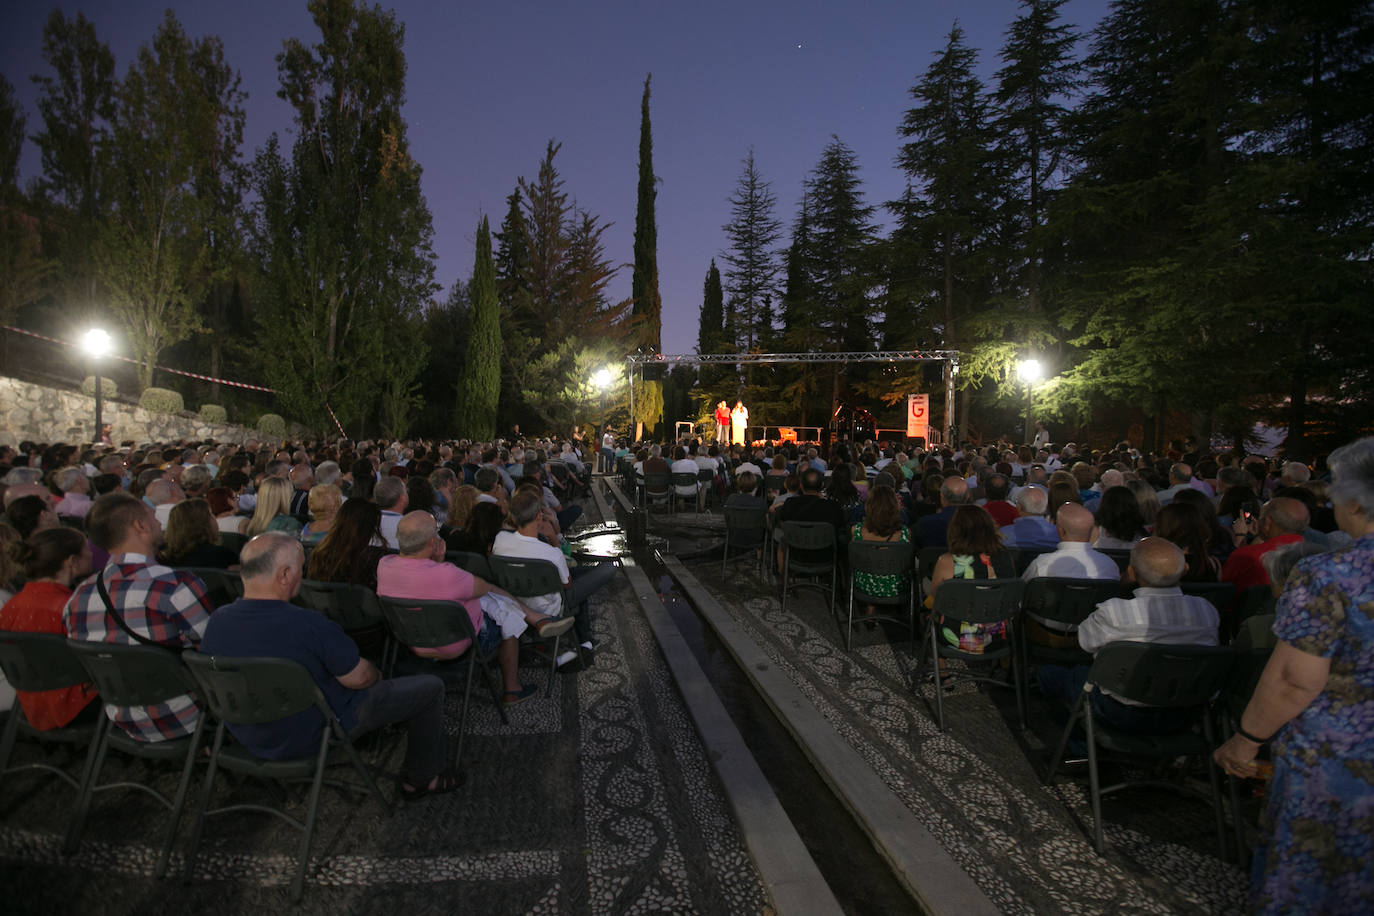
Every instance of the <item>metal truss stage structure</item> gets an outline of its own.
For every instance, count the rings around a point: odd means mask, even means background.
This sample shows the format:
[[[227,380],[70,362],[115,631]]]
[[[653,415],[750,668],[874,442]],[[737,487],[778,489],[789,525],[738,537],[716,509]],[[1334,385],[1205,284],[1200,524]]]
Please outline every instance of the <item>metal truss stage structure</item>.
[[[774,353],[752,352],[728,354],[685,354],[671,355],[652,353],[634,353],[626,356],[630,374],[630,416],[634,417],[634,371],[639,370],[643,382],[643,368],[650,365],[757,364],[829,364],[887,362],[945,362],[945,400],[947,433],[951,441],[955,439],[953,421],[955,414],[954,380],[958,373],[961,352],[956,350],[890,350],[886,351],[857,351]]]

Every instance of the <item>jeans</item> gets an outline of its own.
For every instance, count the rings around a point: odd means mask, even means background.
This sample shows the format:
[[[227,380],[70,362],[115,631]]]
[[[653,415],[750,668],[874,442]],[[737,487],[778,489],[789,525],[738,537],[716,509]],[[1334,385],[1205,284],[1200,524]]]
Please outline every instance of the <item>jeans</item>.
[[[394,723],[405,722],[407,731],[406,755],[402,766],[402,778],[411,788],[425,786],[443,769],[444,755],[443,723],[445,690],[443,681],[434,675],[416,675],[380,681],[364,691],[365,695],[355,713],[356,723],[349,733],[350,737],[355,738]]]
[[[582,506],[574,503],[566,506],[561,510],[556,513],[560,529],[564,531],[568,530],[575,521],[582,516],[584,510]]]
[[[587,606],[587,599],[605,585],[616,575],[616,564],[607,562],[586,566],[580,566],[570,569],[571,594],[570,601],[574,615],[574,629],[580,642],[590,642],[592,637],[592,628]]]
[[[600,451],[602,473],[608,475],[614,473],[615,459],[615,454],[614,449],[602,448]]]

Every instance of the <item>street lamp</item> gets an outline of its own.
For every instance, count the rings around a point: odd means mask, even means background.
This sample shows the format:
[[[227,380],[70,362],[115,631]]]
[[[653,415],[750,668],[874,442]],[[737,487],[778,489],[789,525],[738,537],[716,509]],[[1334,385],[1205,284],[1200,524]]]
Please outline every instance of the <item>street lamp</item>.
[[[607,368],[602,368],[595,373],[591,380],[593,385],[598,389],[600,397],[601,417],[598,433],[598,438],[604,437],[606,426],[606,406],[605,401],[606,391],[613,379],[613,373]],[[613,454],[608,457],[598,441],[598,450],[601,455],[602,474],[610,474],[612,470]]]
[[[1031,429],[1032,417],[1032,405],[1033,385],[1043,378],[1043,368],[1039,360],[1033,359],[1024,359],[1018,363],[1018,376],[1026,387],[1025,441],[1029,444],[1033,441]]]
[[[93,369],[95,405],[95,433],[94,442],[98,447],[103,441],[103,394],[100,370],[100,359],[110,351],[112,341],[110,335],[102,328],[92,328],[85,332],[81,340],[82,349],[91,357]]]

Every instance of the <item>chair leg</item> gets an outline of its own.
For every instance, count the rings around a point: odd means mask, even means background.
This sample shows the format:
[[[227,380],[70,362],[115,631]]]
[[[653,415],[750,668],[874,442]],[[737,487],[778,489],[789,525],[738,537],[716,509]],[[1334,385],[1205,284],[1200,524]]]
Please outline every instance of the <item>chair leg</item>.
[[[336,719],[334,723],[337,740],[343,745],[355,768],[360,775],[369,793],[389,816],[393,812],[393,805],[387,801],[377,785],[373,776],[355,747]]]
[[[19,722],[23,714],[22,707],[16,698],[3,731],[0,735],[0,780],[7,768],[12,751],[16,742]]]
[[[943,713],[943,684],[940,677],[938,635],[935,630],[934,621],[932,616],[930,645],[933,670],[937,728],[942,732],[946,731]]]
[[[476,647],[474,644],[470,649],[469,666],[460,712],[459,731],[454,756],[454,764],[455,770],[461,763],[461,756],[465,735],[467,718],[473,679],[476,667],[483,663],[477,658]]]
[[[1052,784],[1064,754],[1067,743],[1078,720],[1083,706],[1086,702],[1087,692],[1086,690],[1079,694],[1069,715],[1068,720],[1055,747],[1048,770],[1043,780],[1046,785]]]
[[[207,771],[201,793],[197,816],[192,835],[187,851],[183,874],[183,881],[189,883],[193,878],[199,847],[204,828],[217,770],[218,757],[223,744],[226,725],[221,721],[217,727]]]
[[[1017,704],[1020,728],[1025,732],[1027,725],[1025,686],[1022,674],[1023,670],[1019,657],[1016,640],[1017,630],[1013,628],[1009,635],[1011,639],[1010,646],[1010,664]]]
[[[782,612],[786,614],[789,579],[789,551],[784,547],[783,557],[782,580],[781,584],[782,590],[781,605],[782,603]]]
[[[561,636],[555,636],[551,652],[548,684],[546,688],[545,697],[547,698],[551,696],[554,682],[556,676],[557,662],[561,637]]]
[[[1093,823],[1093,835],[1094,847],[1098,855],[1103,855],[1105,848],[1102,814],[1100,779],[1098,769],[1094,719],[1090,701],[1085,698],[1083,706],[1083,716],[1085,728],[1088,759],[1090,791]],[[1091,688],[1085,686],[1085,692]]]
[[[108,738],[110,730],[115,727],[112,721],[102,711],[102,720],[96,737],[89,751],[82,782],[72,819],[65,837],[62,849],[64,855],[70,855],[75,852],[79,844],[91,803],[94,790],[108,750]]]
[[[170,855],[189,788],[208,714],[202,712],[198,717],[197,725],[192,737],[170,814],[170,820],[160,857],[155,870],[155,877],[160,879],[166,876]]]
[[[297,868],[291,887],[291,895],[293,902],[298,902],[302,899],[306,871],[308,867],[310,847],[318,812],[319,803],[330,740],[330,730],[325,728],[322,735],[320,748],[317,754],[315,773],[309,793],[307,811],[299,851]]]
[[[1206,761],[1212,792],[1212,804],[1214,812],[1219,857],[1223,862],[1227,860],[1227,847],[1225,839],[1226,835],[1223,807],[1223,800],[1220,785],[1220,774],[1210,752],[1217,747],[1216,737],[1210,710],[1203,710],[1203,728],[1209,750]]]

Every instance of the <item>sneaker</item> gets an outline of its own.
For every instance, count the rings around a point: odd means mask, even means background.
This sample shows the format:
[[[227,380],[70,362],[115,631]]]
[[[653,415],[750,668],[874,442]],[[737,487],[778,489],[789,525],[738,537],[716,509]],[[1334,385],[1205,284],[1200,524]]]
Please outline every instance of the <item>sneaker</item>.
[[[595,649],[587,646],[580,646],[579,651],[583,667],[592,667],[595,662]]]
[[[561,653],[556,660],[556,667],[561,670],[571,663],[578,661],[580,657],[577,651],[570,650]]]
[[[574,626],[574,620],[571,616],[561,618],[549,618],[544,620],[535,628],[539,638],[550,639],[561,636],[569,631]]]

